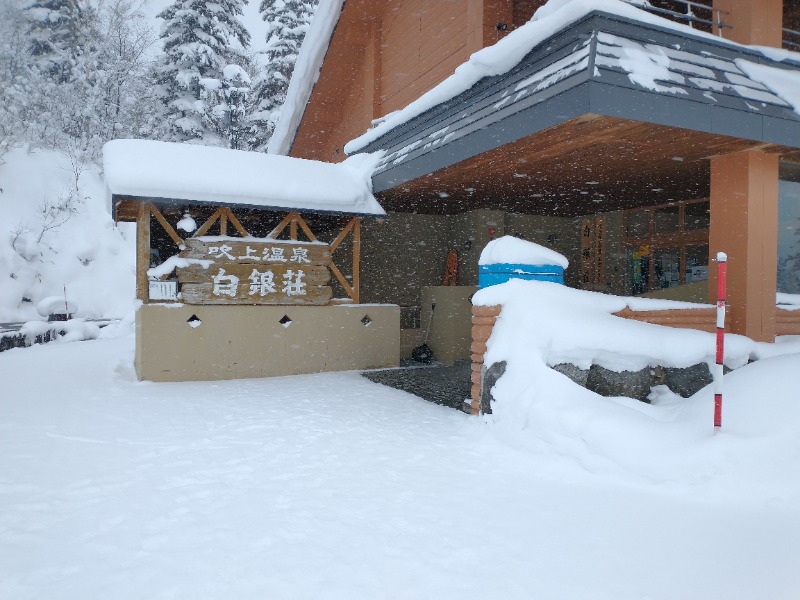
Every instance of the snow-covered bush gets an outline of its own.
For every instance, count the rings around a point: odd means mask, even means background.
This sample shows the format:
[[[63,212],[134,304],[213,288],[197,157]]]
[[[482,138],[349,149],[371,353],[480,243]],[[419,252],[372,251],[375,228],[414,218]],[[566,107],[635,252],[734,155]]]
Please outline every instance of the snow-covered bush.
[[[114,224],[106,208],[104,186],[97,167],[89,166],[80,173],[74,190],[75,181],[69,157],[56,151],[42,150],[30,152],[25,148],[18,148],[6,155],[6,163],[0,166],[0,209],[5,216],[0,231],[0,321],[23,321],[39,318],[36,304],[48,296],[65,296],[80,307],[79,317],[120,317],[133,308],[135,276],[134,228],[132,224]]]

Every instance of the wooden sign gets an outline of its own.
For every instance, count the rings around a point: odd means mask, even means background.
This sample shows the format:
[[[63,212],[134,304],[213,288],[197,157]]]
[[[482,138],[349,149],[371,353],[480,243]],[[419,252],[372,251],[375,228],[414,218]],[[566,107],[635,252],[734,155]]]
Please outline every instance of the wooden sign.
[[[298,304],[321,305],[329,304],[332,294],[332,289],[326,285],[330,278],[330,272],[326,267],[318,266],[266,265],[240,264],[215,264],[206,269],[198,265],[177,269],[178,280],[182,284],[181,291],[183,301],[189,304]]]
[[[186,249],[181,252],[180,256],[187,258],[212,260],[216,263],[227,264],[237,263],[242,264],[263,264],[278,265],[283,264],[328,266],[331,261],[331,254],[329,246],[325,244],[292,241],[266,240],[257,241],[228,239],[216,240],[205,238],[189,238],[185,240]]]
[[[332,288],[326,285],[330,279],[331,252],[328,245],[293,241],[289,242],[270,240],[245,240],[189,238],[186,242],[186,249],[179,253],[181,257],[213,261],[207,269],[197,264],[176,269],[183,302],[190,304],[247,304],[326,305],[331,301]]]
[[[601,217],[583,219],[581,226],[581,239],[580,250],[581,254],[580,267],[580,285],[584,289],[604,291],[605,285],[605,219]]]

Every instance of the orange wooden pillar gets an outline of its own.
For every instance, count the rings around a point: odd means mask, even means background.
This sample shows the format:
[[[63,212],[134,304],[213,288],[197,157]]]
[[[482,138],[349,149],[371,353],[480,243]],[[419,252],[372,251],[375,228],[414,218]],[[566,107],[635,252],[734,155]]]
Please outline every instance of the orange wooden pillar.
[[[731,330],[759,341],[774,341],[775,327],[777,259],[778,156],[755,151],[746,151],[711,159],[711,175],[709,257],[712,261],[719,250],[728,254],[728,304],[731,308]],[[709,301],[716,302],[716,266],[712,263],[709,273]]]

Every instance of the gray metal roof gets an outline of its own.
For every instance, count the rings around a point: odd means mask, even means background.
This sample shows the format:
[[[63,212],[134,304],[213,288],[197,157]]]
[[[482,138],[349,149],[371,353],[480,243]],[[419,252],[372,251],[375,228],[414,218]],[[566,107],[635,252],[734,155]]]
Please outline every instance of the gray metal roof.
[[[591,113],[799,148],[800,144],[800,116],[782,97],[740,69],[743,61],[800,72],[800,61],[772,61],[756,50],[600,12],[594,12],[534,48],[516,67],[502,75],[484,78],[467,91],[400,125],[365,147],[362,151],[387,151],[373,176],[373,191],[382,191],[582,115]]]

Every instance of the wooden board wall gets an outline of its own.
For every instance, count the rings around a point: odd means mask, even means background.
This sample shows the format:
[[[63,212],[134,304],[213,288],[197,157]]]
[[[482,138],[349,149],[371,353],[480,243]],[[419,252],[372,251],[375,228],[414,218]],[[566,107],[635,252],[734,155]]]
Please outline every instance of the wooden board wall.
[[[387,0],[383,20],[381,40],[380,102],[382,114],[401,109],[453,73],[456,67],[467,60],[472,53],[482,47],[482,3],[478,0],[438,0],[434,3],[423,0]]]
[[[372,120],[404,107],[448,77],[478,49],[494,43],[514,28],[515,2],[522,1],[521,15],[533,10],[522,0],[347,0],[329,46],[319,78],[313,90],[291,150],[291,156],[328,161],[344,160],[344,144],[369,129]],[[506,23],[509,29],[497,32],[497,23]]]

